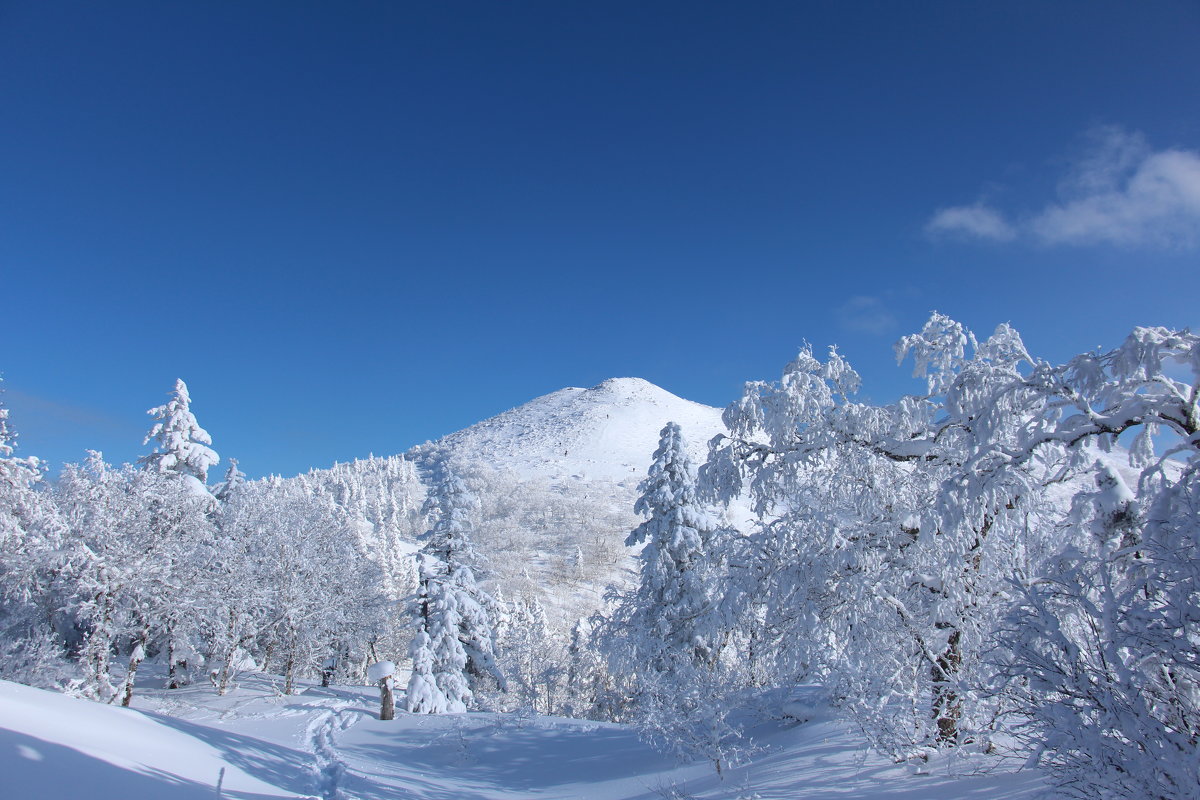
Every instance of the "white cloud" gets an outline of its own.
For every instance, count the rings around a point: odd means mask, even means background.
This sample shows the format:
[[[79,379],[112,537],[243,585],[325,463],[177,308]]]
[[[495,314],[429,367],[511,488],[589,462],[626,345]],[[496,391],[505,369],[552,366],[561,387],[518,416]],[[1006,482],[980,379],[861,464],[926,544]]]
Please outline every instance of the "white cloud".
[[[1008,241],[1016,237],[1017,232],[1004,218],[999,212],[981,203],[970,206],[961,206],[939,209],[926,225],[926,233],[933,235],[963,235],[968,237],[1000,241]]]
[[[880,298],[871,296],[854,296],[836,310],[837,319],[842,328],[853,331],[874,334],[886,334],[896,326],[896,320]]]
[[[1200,246],[1200,152],[1182,149],[1152,150],[1141,133],[1129,132],[1117,127],[1101,127],[1088,133],[1089,142],[1059,185],[1059,200],[1017,222],[1010,222],[999,212],[982,204],[942,209],[935,213],[925,228],[930,234],[953,233],[995,241],[1005,241],[1020,237],[1053,245],[1084,245],[1109,244],[1130,247],[1158,247],[1188,249]]]

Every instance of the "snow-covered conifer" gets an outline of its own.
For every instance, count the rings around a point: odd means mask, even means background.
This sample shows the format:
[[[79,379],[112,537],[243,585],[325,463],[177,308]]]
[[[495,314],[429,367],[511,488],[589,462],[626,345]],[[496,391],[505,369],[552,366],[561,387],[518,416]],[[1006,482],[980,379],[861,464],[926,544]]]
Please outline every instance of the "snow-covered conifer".
[[[615,617],[630,648],[629,661],[657,671],[668,671],[670,662],[682,655],[700,663],[712,664],[718,656],[719,636],[704,626],[710,623],[715,587],[711,580],[713,571],[708,549],[715,532],[720,528],[717,520],[700,506],[696,496],[695,479],[678,424],[668,423],[664,428],[634,510],[650,517],[631,532],[626,541],[627,546],[645,545],[638,556],[641,563],[639,586],[634,593],[624,596]]]
[[[478,506],[478,500],[455,470],[445,467],[440,480],[429,494],[423,510],[426,515],[434,517],[434,523],[424,536],[423,552],[445,565],[447,572],[459,565],[474,565],[478,556],[472,535],[471,511]]]
[[[406,696],[406,709],[413,713],[459,713],[465,711],[473,696],[464,673],[467,665],[467,655],[458,634],[462,621],[459,604],[460,595],[449,587],[446,576],[438,578],[430,577],[422,581],[425,614],[419,622],[410,653],[413,663],[413,670]]]
[[[719,670],[724,637],[715,612],[716,570],[709,550],[720,527],[715,517],[699,506],[694,477],[678,424],[669,423],[664,427],[646,479],[639,486],[641,493],[634,510],[650,516],[627,537],[627,546],[642,544],[639,587],[619,597],[619,604],[605,626],[604,638],[612,673],[621,676],[629,688],[633,717],[646,737],[684,757],[702,756],[711,759],[718,770],[736,755],[729,744],[736,733],[727,723],[728,708],[720,698],[727,688]]]
[[[578,619],[572,629],[567,654],[567,664],[565,710],[567,716],[598,719],[616,719],[622,716],[619,709],[620,703],[613,688],[602,653],[603,642],[597,641],[596,627],[603,629],[602,621],[584,617]]]
[[[230,458],[228,468],[222,481],[213,488],[213,496],[222,503],[228,502],[230,498],[240,491],[247,481],[246,475],[239,468],[237,458]]]
[[[170,399],[166,404],[148,410],[146,414],[153,415],[155,422],[145,439],[144,444],[155,443],[155,451],[139,460],[141,464],[161,472],[173,472],[194,477],[202,484],[206,482],[208,470],[219,462],[219,455],[209,446],[213,443],[207,431],[200,427],[190,409],[190,396],[184,380],[178,379]]]
[[[493,614],[488,611],[496,605],[493,599],[477,585],[474,575],[466,560],[475,556],[467,512],[473,500],[462,481],[448,469],[427,504],[437,512],[437,520],[425,536],[425,543],[419,555],[419,583],[411,608],[416,630],[409,654],[413,660],[413,670],[406,696],[406,709],[415,713],[445,713],[465,710],[481,686],[490,682],[502,689],[507,685],[494,654]]]

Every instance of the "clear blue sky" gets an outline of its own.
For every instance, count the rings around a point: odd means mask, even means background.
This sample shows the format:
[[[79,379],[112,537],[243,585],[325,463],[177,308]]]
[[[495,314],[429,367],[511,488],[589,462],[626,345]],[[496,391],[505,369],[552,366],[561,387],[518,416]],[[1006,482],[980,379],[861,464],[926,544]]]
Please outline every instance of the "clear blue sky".
[[[0,362],[21,454],[76,461],[91,447],[118,463],[144,453],[145,409],[162,402],[177,376],[189,381],[196,413],[223,457],[237,457],[249,474],[290,473],[359,456],[396,453],[563,386],[590,386],[610,376],[641,376],[689,399],[724,406],[748,379],[774,378],[803,341],[841,344],[878,401],[916,387],[891,361],[891,344],[937,308],[984,333],[1010,320],[1036,353],[1056,360],[1095,346],[1114,347],[1133,325],[1198,326],[1200,151],[1200,9],[1194,2],[1100,3],[312,2],[27,2],[0,2],[0,301],[6,338]]]

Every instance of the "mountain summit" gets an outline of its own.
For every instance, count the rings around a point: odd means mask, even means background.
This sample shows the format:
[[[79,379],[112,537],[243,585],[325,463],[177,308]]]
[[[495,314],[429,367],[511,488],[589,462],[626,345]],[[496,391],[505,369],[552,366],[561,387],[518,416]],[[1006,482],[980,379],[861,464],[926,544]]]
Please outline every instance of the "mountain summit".
[[[443,460],[477,462],[512,471],[525,478],[539,478],[558,483],[574,480],[603,479],[634,486],[646,473],[662,427],[670,420],[680,424],[690,455],[696,463],[703,461],[710,438],[725,431],[719,409],[682,399],[641,378],[611,378],[589,389],[570,387],[555,391],[428,444],[411,449],[406,456],[426,467]]]

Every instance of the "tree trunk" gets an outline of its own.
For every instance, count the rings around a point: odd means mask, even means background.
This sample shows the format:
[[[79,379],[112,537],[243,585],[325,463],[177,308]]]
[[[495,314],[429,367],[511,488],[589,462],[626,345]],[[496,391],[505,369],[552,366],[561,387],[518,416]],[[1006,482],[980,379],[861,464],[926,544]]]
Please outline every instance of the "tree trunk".
[[[230,609],[228,622],[226,648],[219,677],[216,682],[218,695],[223,696],[228,690],[234,668],[234,660],[237,656],[240,643],[238,632],[237,617],[234,611]]]
[[[97,700],[107,703],[112,703],[118,692],[112,685],[110,678],[111,667],[110,660],[112,649],[111,620],[113,605],[111,594],[101,592],[94,597],[97,608],[101,609],[99,620],[87,637],[84,651],[87,655],[87,661],[91,674],[92,692]]]
[[[167,689],[178,689],[180,686],[177,668],[177,663],[175,655],[176,649],[175,644],[174,629],[173,625],[168,628],[167,635],[167,650],[168,676]]]
[[[222,665],[216,683],[216,688],[219,696],[223,696],[227,693],[232,675],[233,664],[233,660],[236,654],[236,648],[231,648],[225,655],[222,661]]]
[[[959,736],[958,725],[962,710],[961,699],[952,684],[962,662],[961,641],[961,631],[955,628],[949,635],[945,651],[938,656],[931,670],[933,698],[932,713],[937,729],[936,741],[939,746],[957,746]]]
[[[144,629],[141,633],[131,653],[128,670],[126,676],[121,704],[124,708],[130,706],[133,694],[137,670],[145,656],[145,646],[149,636],[149,631]]]
[[[381,693],[381,703],[380,720],[394,720],[395,704],[393,684],[393,676],[389,675],[380,680],[379,684]]]

